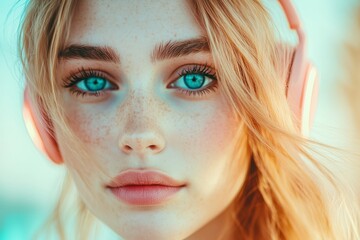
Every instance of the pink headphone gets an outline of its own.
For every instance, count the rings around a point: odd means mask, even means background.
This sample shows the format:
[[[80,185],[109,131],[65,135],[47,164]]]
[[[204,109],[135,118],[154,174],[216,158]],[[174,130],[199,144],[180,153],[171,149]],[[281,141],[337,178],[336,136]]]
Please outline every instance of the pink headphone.
[[[318,94],[318,81],[316,69],[309,63],[306,57],[306,41],[305,34],[303,30],[298,16],[290,0],[278,0],[284,11],[288,20],[291,29],[296,31],[299,39],[299,43],[295,50],[289,76],[287,90],[287,96],[288,102],[293,112],[301,124],[300,128],[303,135],[308,135],[311,126],[314,119],[315,108]],[[27,88],[25,87],[23,112],[26,126],[30,135],[36,146],[50,158],[55,163],[60,164],[63,162],[56,139],[52,130],[52,124],[51,122],[41,108],[32,103],[29,97]]]
[[[295,50],[288,80],[287,97],[288,102],[291,108],[301,125],[300,127],[301,131],[304,136],[308,135],[314,119],[318,95],[319,82],[316,70],[308,60],[306,56],[306,38],[298,16],[293,5],[292,6],[291,0],[278,0],[284,10],[291,29],[296,31],[299,39],[299,42]]]

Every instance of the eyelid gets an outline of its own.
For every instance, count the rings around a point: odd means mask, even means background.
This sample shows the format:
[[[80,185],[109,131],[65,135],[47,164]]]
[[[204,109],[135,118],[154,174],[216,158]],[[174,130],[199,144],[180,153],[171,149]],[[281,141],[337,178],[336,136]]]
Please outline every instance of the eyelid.
[[[178,79],[179,79],[180,76],[185,75],[186,72],[189,72],[195,68],[199,68],[201,69],[206,68],[210,70],[204,75],[210,77],[216,76],[216,72],[215,68],[211,65],[206,63],[186,63],[188,64],[184,64],[178,67],[173,71],[171,73],[169,79],[169,85]],[[214,79],[217,80],[217,79],[218,78]]]
[[[62,81],[62,87],[67,88],[71,87],[81,80],[83,80],[90,77],[91,76],[102,78],[106,80],[118,88],[118,82],[114,76],[105,71],[94,68],[89,67],[85,68],[83,66],[74,71],[71,71]]]
[[[175,70],[171,75],[170,80],[171,78],[171,82],[169,83],[172,83],[180,78],[180,77],[185,75],[188,74],[198,73],[210,78],[214,80],[217,80],[215,68],[206,63],[204,64],[187,64],[183,65]]]
[[[216,75],[215,69],[207,64],[207,63],[203,64],[197,64],[185,65],[187,66],[191,66],[191,68],[183,68],[180,74],[178,75],[184,75],[188,73],[192,73],[195,72],[204,74],[206,76],[211,77],[215,77]]]

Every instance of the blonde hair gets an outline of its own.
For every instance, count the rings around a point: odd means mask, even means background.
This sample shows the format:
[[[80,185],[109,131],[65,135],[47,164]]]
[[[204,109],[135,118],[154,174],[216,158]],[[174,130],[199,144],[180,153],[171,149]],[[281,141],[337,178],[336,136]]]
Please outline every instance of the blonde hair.
[[[240,140],[245,147],[249,152],[247,176],[244,185],[232,205],[234,224],[233,230],[235,235],[241,235],[243,239],[354,239],[360,237],[354,227],[357,223],[349,216],[348,220],[352,225],[339,233],[329,209],[330,203],[326,198],[326,191],[321,190],[321,183],[329,183],[325,187],[335,189],[337,194],[343,194],[342,187],[337,186],[337,179],[313,157],[315,143],[302,137],[299,133],[298,124],[290,109],[285,96],[286,79],[291,61],[291,52],[287,46],[280,47],[275,38],[271,18],[260,1],[248,0],[222,0],[207,1],[194,0],[188,1],[198,22],[206,32],[217,71],[220,87],[237,117],[244,123],[242,130],[246,137]],[[28,5],[21,31],[19,46],[24,70],[30,93],[34,101],[41,102],[52,121],[56,121],[69,138],[69,144],[77,146],[79,142],[67,126],[58,92],[55,79],[58,54],[69,35],[70,23],[77,1],[50,1],[32,0]],[[67,183],[52,217],[49,223],[54,223],[61,239],[67,238],[61,216],[65,204],[63,200],[71,187],[71,179],[67,176]],[[79,239],[88,239],[88,231],[93,218],[80,199],[79,216],[79,223],[86,222],[78,225],[77,231]]]

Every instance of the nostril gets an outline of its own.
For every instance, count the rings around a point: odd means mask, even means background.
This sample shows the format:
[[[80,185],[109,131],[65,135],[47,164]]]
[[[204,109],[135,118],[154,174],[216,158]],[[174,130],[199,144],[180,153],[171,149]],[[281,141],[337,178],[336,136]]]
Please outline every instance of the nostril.
[[[125,145],[124,147],[126,151],[129,151],[133,149],[129,146],[129,145]]]
[[[158,136],[150,132],[151,133],[133,134],[127,134],[121,137],[119,141],[119,146],[122,152],[128,154],[146,154],[144,153],[150,154],[154,154],[160,152],[164,148],[165,144],[161,136]]]
[[[155,145],[151,145],[148,147],[152,150],[156,150],[157,148],[157,146]]]

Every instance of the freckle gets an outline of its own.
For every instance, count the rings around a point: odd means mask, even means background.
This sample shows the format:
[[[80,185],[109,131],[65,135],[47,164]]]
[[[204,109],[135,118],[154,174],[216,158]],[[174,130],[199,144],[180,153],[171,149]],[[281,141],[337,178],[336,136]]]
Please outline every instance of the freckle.
[[[105,135],[109,135],[110,129],[110,127],[106,127],[105,131]]]

